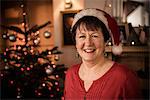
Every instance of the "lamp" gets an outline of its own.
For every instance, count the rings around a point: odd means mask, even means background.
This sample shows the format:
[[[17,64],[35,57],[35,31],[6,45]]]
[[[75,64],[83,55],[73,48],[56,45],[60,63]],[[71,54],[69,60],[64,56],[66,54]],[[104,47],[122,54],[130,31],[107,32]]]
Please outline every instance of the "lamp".
[[[65,9],[68,9],[72,7],[72,3],[71,0],[65,0]]]

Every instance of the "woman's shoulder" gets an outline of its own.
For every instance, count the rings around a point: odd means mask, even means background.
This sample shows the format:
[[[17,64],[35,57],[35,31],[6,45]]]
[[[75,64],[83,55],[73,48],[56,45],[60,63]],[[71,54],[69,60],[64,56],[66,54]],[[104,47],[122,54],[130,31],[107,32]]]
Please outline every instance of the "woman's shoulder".
[[[75,64],[71,66],[70,66],[68,70],[77,70],[80,66],[82,64]]]
[[[136,72],[130,69],[127,65],[115,62],[113,66],[114,68],[114,72],[121,76],[126,78],[132,76],[136,76]]]
[[[76,64],[71,66],[70,66],[67,71],[67,73],[70,73],[77,72],[81,64]]]
[[[127,72],[132,70],[130,69],[129,68],[127,65],[116,62],[114,62],[113,67],[116,68],[114,69],[122,72]]]

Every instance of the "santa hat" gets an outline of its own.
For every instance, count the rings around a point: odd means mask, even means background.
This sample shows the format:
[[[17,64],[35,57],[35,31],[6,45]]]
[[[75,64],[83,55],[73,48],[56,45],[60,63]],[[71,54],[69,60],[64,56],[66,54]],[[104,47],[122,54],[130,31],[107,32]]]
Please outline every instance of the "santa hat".
[[[82,10],[74,16],[74,20],[72,24],[72,28],[70,29],[72,29],[78,20],[85,16],[92,16],[96,17],[104,23],[106,27],[109,32],[110,35],[112,39],[112,45],[113,43],[112,50],[113,54],[116,55],[120,55],[122,52],[122,45],[120,43],[120,35],[119,28],[117,24],[117,23],[113,17],[112,17],[107,13],[106,12],[99,9],[91,8],[86,9]]]

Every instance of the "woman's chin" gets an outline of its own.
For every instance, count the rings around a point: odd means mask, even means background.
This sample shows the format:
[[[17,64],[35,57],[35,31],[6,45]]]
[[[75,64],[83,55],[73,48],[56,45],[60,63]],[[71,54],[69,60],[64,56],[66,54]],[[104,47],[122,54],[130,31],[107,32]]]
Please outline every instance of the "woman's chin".
[[[89,56],[91,57],[87,57],[81,58],[85,61],[94,61],[95,59],[95,57],[93,57]]]
[[[95,53],[84,53],[81,58],[86,61],[91,61],[95,60],[96,56],[95,58]]]

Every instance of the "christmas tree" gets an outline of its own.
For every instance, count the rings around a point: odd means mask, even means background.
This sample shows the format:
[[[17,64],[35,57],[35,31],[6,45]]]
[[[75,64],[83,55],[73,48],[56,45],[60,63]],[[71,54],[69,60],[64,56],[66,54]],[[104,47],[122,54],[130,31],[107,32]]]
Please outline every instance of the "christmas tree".
[[[9,26],[1,25],[1,29],[2,28],[6,30],[14,31],[15,34],[10,34],[6,33],[2,34],[2,38],[6,40],[8,40],[8,38],[11,42],[15,42],[18,39],[23,40],[25,44],[21,45],[16,45],[10,46],[5,49],[5,51],[0,54],[0,59],[1,71],[0,75],[1,79],[1,99],[52,99],[63,99],[63,86],[65,75],[66,68],[65,68],[63,64],[59,64],[55,63],[59,60],[59,54],[62,54],[62,52],[58,50],[58,46],[51,48],[53,49],[49,49],[40,52],[36,47],[40,47],[39,44],[39,30],[50,24],[50,20],[44,24],[40,25],[36,25],[32,27],[29,29],[26,24],[26,14],[24,9],[24,5],[20,5],[23,9],[23,20],[24,30],[18,27],[14,26]],[[50,38],[51,34],[52,33],[46,32],[44,34],[45,38]],[[25,36],[22,38],[17,36],[21,34]]]

